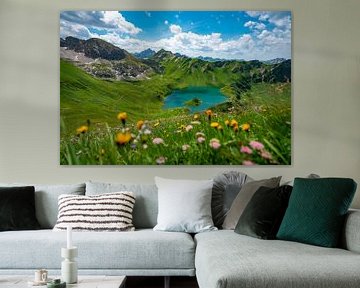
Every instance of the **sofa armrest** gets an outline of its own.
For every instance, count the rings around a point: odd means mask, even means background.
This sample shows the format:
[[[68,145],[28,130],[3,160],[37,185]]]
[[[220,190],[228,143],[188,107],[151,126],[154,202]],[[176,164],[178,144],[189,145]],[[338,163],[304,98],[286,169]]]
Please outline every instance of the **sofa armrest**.
[[[355,252],[360,253],[360,210],[349,210],[345,220],[343,234],[343,248],[347,249],[347,250]]]

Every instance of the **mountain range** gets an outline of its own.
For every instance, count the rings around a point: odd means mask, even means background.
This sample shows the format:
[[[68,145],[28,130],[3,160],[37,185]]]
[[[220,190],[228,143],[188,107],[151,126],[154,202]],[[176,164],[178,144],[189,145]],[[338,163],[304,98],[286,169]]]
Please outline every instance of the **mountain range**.
[[[141,51],[143,52],[134,53],[133,55],[138,58],[145,59],[152,57],[152,56],[157,52],[149,48],[148,49]]]
[[[141,52],[132,54],[125,50],[103,40],[95,38],[84,40],[73,37],[67,37],[64,39],[60,38],[60,57],[71,62],[97,78],[119,80],[139,80],[148,79],[155,75],[167,75],[177,81],[185,81],[186,78],[189,83],[203,83],[218,86],[232,83],[233,87],[243,87],[237,82],[267,82],[271,83],[276,82],[286,82],[291,81],[291,60],[280,58],[267,61],[263,61],[253,60],[249,61],[241,60],[226,60],[218,58],[204,57],[200,56],[196,58],[190,57],[162,49],[156,52],[151,49],[147,49]]]

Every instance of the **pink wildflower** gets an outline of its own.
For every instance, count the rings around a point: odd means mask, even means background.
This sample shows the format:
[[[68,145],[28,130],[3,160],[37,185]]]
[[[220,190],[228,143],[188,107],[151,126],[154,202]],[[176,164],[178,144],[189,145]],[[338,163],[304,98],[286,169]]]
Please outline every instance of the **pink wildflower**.
[[[240,152],[248,154],[252,154],[253,151],[247,146],[241,146]]]
[[[255,163],[249,160],[245,160],[241,163],[246,166],[250,166],[255,165]]]
[[[197,138],[197,142],[201,144],[201,143],[205,142],[206,139],[204,137],[200,136]]]
[[[261,157],[265,159],[271,160],[272,159],[272,155],[270,154],[271,153],[265,150],[264,149],[261,153]]]
[[[187,125],[185,128],[186,131],[188,132],[193,129],[193,126],[191,125]]]
[[[183,144],[185,145],[182,145],[182,149],[183,151],[187,151],[190,147],[191,146],[187,144]]]
[[[164,140],[161,138],[154,138],[152,142],[153,142],[153,144],[159,145],[160,144],[164,144]]]
[[[218,139],[214,138],[213,137],[210,141],[209,145],[211,145],[209,146],[215,150],[219,149],[221,146],[220,141]]]
[[[165,164],[166,160],[167,159],[163,156],[160,156],[160,157],[156,159],[156,163],[159,165]]]
[[[254,149],[256,150],[260,150],[264,149],[264,145],[260,142],[256,141],[250,141],[249,145]]]

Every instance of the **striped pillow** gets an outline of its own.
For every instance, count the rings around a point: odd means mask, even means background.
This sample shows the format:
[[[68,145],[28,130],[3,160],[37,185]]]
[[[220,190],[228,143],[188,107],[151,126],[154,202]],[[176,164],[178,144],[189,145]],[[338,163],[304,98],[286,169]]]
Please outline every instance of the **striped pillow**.
[[[132,213],[135,202],[135,197],[133,192],[121,192],[109,193],[98,195],[88,196],[68,195],[64,194],[59,196],[58,201],[58,210],[59,210],[57,222],[53,230],[57,231],[66,230],[68,225],[72,226],[73,231],[131,231],[135,230],[132,221]]]

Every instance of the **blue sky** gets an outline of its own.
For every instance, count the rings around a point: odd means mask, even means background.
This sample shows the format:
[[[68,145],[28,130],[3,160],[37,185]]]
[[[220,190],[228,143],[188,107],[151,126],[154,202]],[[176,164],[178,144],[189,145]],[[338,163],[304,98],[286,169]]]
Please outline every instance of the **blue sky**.
[[[285,58],[291,58],[291,13],[287,11],[63,11],[60,15],[60,37],[74,36],[82,39],[95,38],[100,38],[128,51],[134,53],[150,48],[156,51],[163,49],[193,57],[204,56],[229,59],[266,60],[280,57]]]

